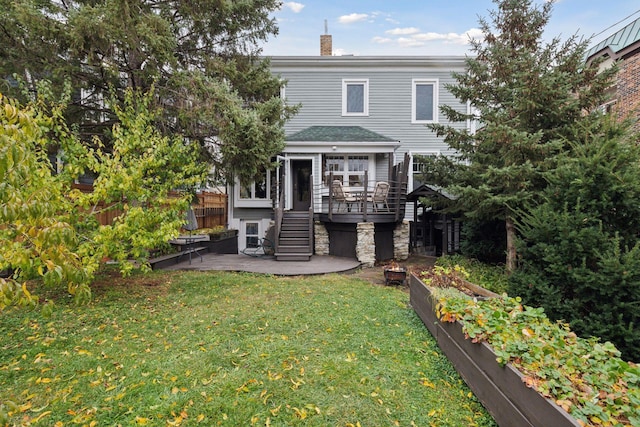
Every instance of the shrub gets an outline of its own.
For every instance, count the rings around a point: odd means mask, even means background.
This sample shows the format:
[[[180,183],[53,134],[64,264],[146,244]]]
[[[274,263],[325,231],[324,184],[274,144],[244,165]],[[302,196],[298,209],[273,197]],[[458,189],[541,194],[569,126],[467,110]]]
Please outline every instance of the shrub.
[[[468,257],[477,259],[482,262],[495,264],[504,263],[506,254],[506,234],[504,221],[498,220],[484,221],[472,219],[465,219],[462,226],[461,238],[460,245],[461,253]]]
[[[627,360],[640,360],[640,335],[636,329],[640,322],[640,201],[640,148],[630,136],[625,127],[606,119],[576,130],[575,140],[571,142],[572,154],[558,159],[557,167],[546,176],[549,183],[543,202],[524,215],[518,227],[522,239],[519,244],[521,257],[519,269],[511,276],[509,295],[520,295],[526,303],[543,307],[551,319],[567,321],[575,332],[583,336],[595,336],[614,342]]]

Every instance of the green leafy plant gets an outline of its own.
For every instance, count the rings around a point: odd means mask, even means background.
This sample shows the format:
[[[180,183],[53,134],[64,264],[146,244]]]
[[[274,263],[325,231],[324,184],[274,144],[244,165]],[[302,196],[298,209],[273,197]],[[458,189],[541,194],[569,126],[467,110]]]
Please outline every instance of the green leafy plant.
[[[39,277],[45,284],[65,286],[78,302],[86,301],[90,293],[88,286],[90,275],[77,252],[80,237],[73,225],[73,203],[63,195],[67,186],[65,174],[54,175],[47,155],[50,144],[50,135],[58,135],[60,144],[66,146],[65,130],[61,109],[55,107],[45,114],[41,105],[22,107],[15,101],[4,97],[0,93],[0,199],[2,208],[0,212],[0,269],[13,272],[9,278],[0,278],[0,310],[9,305],[34,306],[39,299],[29,291],[29,282]]]
[[[437,265],[428,270],[423,270],[418,273],[418,277],[427,285],[439,290],[444,289],[454,289],[463,294],[473,296],[473,293],[466,285],[469,274],[464,268],[458,265],[448,266],[439,266]]]
[[[206,179],[206,164],[199,161],[198,147],[178,137],[168,138],[160,135],[153,125],[156,112],[150,111],[151,94],[141,95],[128,90],[124,105],[115,107],[120,123],[112,128],[113,144],[107,151],[96,138],[93,149],[85,147],[68,128],[64,119],[64,102],[49,102],[50,88],[43,82],[35,100],[25,107],[0,95],[0,248],[0,270],[12,272],[9,278],[0,278],[0,310],[10,305],[34,306],[39,300],[29,290],[37,280],[54,287],[64,286],[79,304],[90,300],[89,285],[103,262],[108,259],[118,261],[122,274],[129,274],[135,267],[148,268],[149,251],[159,247],[178,234],[191,195],[186,191],[175,197],[171,190],[192,188]],[[84,193],[71,189],[74,178],[87,170],[97,175],[93,193]],[[99,210],[116,210],[120,212],[110,225],[98,226],[94,216]],[[48,155],[59,150],[63,157],[63,168],[55,172]],[[43,307],[49,312],[52,305],[48,304]]]
[[[582,339],[572,332],[567,324],[550,322],[542,309],[522,305],[520,299],[506,297],[480,301],[449,296],[438,299],[436,314],[444,322],[460,322],[466,337],[475,342],[487,342],[495,352],[497,362],[503,366],[510,363],[522,373],[526,385],[535,389],[544,396],[553,400],[583,425],[640,425],[640,368],[635,364],[623,361],[618,350],[611,342],[600,343],[596,338]]]
[[[458,255],[447,255],[437,259],[436,266],[455,268],[457,265],[465,271],[467,280],[484,288],[499,294],[504,294],[507,290],[509,285],[508,280],[508,276],[503,265],[493,265],[482,262],[476,259]]]

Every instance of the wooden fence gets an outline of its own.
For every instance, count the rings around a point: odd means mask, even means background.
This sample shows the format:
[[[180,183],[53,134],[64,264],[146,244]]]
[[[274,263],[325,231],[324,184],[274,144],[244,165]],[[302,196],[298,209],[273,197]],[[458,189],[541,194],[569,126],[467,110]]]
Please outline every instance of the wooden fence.
[[[228,221],[227,206],[227,194],[202,191],[197,194],[198,203],[191,205],[196,215],[199,228],[213,228],[217,226],[226,226]],[[102,226],[111,224],[116,217],[122,214],[122,210],[114,209],[105,210],[106,206],[103,202],[99,202],[96,208],[96,218]],[[73,184],[73,187],[85,193],[93,192],[93,186],[90,184]]]
[[[199,228],[213,228],[217,226],[226,226],[228,221],[227,208],[227,195],[222,193],[202,192],[197,194],[199,204],[191,205],[195,213]]]

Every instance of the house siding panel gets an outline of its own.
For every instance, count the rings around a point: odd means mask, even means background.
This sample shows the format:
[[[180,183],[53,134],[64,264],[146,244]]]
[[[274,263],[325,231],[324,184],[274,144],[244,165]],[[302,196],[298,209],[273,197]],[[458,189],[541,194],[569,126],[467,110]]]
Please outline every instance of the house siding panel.
[[[286,134],[291,134],[312,126],[331,125],[338,126],[360,126],[401,142],[396,154],[396,160],[401,159],[406,152],[440,152],[444,154],[452,154],[446,144],[423,124],[412,124],[412,79],[438,80],[439,105],[447,104],[466,112],[466,105],[461,103],[445,88],[445,84],[456,83],[451,75],[451,71],[462,71],[464,63],[463,58],[456,58],[449,67],[434,66],[431,57],[421,61],[414,58],[400,58],[396,61],[378,64],[370,58],[351,57],[343,59],[340,66],[330,66],[335,57],[317,61],[309,60],[305,65],[300,62],[291,67],[286,57],[282,62],[276,58],[272,59],[272,71],[288,81],[286,87],[286,97],[289,104],[300,104],[301,108],[298,114],[285,125]],[[342,79],[369,79],[369,115],[364,117],[342,116]],[[438,112],[439,123],[445,123],[445,118]],[[462,127],[466,124],[455,124]]]

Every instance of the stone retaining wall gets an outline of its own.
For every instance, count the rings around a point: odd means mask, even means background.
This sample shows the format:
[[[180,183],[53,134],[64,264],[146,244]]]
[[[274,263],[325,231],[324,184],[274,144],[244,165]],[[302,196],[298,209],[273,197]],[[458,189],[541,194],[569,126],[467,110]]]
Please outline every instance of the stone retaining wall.
[[[314,226],[314,237],[315,255],[329,255],[329,234],[324,224],[319,221],[315,221]]]
[[[371,222],[357,223],[357,237],[356,254],[358,261],[360,261],[364,267],[373,267],[376,261],[375,244],[375,224]]]
[[[394,246],[394,260],[406,260],[409,256],[410,230],[410,225],[409,221],[405,220],[403,222],[397,225],[395,229],[393,234]]]

